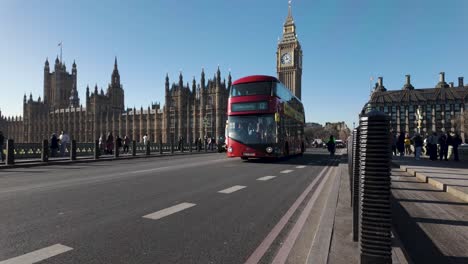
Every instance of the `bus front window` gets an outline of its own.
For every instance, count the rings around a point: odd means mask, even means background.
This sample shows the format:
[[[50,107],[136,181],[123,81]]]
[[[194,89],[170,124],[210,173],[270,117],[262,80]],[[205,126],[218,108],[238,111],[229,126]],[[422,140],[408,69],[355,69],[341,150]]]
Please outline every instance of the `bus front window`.
[[[228,137],[241,143],[246,144],[271,144],[276,142],[276,128],[273,115],[250,115],[246,116],[229,116],[228,121]]]
[[[234,85],[231,87],[230,96],[233,97],[241,96],[262,95],[271,95],[272,82],[257,82],[253,83],[246,83]]]

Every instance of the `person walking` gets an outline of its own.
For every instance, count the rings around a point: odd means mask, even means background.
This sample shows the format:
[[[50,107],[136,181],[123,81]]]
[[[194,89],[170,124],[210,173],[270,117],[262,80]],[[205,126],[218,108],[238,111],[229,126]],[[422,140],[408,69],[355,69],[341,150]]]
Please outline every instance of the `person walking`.
[[[3,148],[4,144],[5,138],[2,131],[0,131],[0,151],[1,161],[3,162],[5,160],[5,156]]]
[[[406,155],[410,155],[412,154],[411,145],[411,140],[408,133],[407,135],[406,133],[406,136],[404,140],[405,153]]]
[[[114,138],[112,132],[109,132],[107,137],[106,144],[107,153],[112,155],[113,153],[114,142]]]
[[[200,152],[202,148],[202,139],[199,137],[197,141],[198,152]]]
[[[454,161],[459,161],[459,155],[458,148],[460,144],[461,146],[462,140],[459,134],[457,133],[456,132],[452,140],[452,145],[454,157]]]
[[[128,136],[125,136],[123,142],[124,146],[123,147],[123,152],[127,154],[128,154],[129,150],[129,148],[130,140]]]
[[[122,138],[119,136],[117,136],[116,141],[117,150],[120,152],[120,148],[122,147]]]
[[[148,137],[146,133],[143,137],[143,144],[146,146],[148,143],[149,138]]]
[[[330,153],[330,157],[334,157],[335,152],[336,148],[336,143],[335,139],[333,135],[330,135],[329,141],[327,143],[327,148]]]
[[[439,151],[439,157],[441,161],[444,160],[448,161],[447,156],[448,148],[447,141],[447,137],[445,133],[444,133],[439,137],[438,141],[440,150]]]
[[[434,131],[432,135],[428,137],[427,141],[427,145],[429,154],[431,160],[437,160],[437,141],[438,143],[437,133],[435,132]]]
[[[397,137],[395,132],[392,132],[392,153],[393,155],[397,155]]]
[[[68,134],[64,133],[66,132],[62,130],[60,136],[59,135],[60,145],[60,154],[62,157],[65,156],[65,152],[67,148],[67,146],[69,142],[69,138]]]
[[[55,133],[53,134],[52,135],[50,141],[51,157],[56,157],[58,152],[59,146],[58,139]]]
[[[416,133],[412,139],[413,143],[414,141],[415,155],[415,159],[418,160],[420,159],[423,143],[423,140],[419,133]]]
[[[397,143],[397,148],[400,155],[400,156],[404,156],[405,146],[404,144],[405,140],[405,132],[401,132],[398,138]]]

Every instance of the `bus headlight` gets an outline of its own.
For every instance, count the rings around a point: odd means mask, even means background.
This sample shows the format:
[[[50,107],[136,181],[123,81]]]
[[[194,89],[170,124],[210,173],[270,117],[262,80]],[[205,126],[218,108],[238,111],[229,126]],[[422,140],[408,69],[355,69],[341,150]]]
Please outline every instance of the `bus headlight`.
[[[228,152],[232,153],[233,152],[233,148],[231,146],[228,148]]]
[[[267,147],[266,150],[267,153],[271,154],[273,152],[273,148],[271,147]]]

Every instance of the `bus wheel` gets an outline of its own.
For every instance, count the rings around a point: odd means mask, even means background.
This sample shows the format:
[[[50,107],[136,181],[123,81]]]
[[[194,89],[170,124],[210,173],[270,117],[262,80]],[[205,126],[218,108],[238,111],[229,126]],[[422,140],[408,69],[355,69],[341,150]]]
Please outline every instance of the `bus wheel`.
[[[245,160],[245,161],[249,159],[246,157],[241,157],[241,160]]]

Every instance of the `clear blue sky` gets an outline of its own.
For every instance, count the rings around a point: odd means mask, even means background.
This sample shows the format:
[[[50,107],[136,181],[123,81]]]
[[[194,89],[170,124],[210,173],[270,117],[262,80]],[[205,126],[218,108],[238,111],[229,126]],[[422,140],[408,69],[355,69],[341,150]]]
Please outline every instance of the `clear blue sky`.
[[[126,106],[146,107],[153,101],[164,102],[164,77],[168,72],[171,82],[177,80],[179,70],[183,70],[184,82],[190,81],[195,76],[198,83],[202,66],[209,77],[213,76],[219,64],[224,78],[230,68],[234,79],[247,75],[260,74],[276,75],[275,61],[277,41],[287,14],[287,0],[186,1],[178,0],[132,1],[4,0],[0,2],[0,107],[4,115],[22,115],[22,100],[24,93],[33,93],[35,99],[43,94],[43,67],[46,56],[52,62],[59,53],[58,42],[63,41],[63,58],[69,70],[74,59],[78,66],[78,89],[83,104],[86,84],[107,88],[113,66],[114,56],[118,57],[121,78],[125,91]],[[303,65],[303,96],[307,122],[346,121],[350,127],[369,95],[370,76],[383,76],[386,89],[399,89],[403,86],[405,74],[412,74],[412,84],[417,88],[435,87],[439,71],[445,71],[447,80],[457,82],[457,76],[468,75],[468,47],[467,20],[468,1],[408,0],[377,1],[372,0],[293,0],[293,15],[304,54]]]

